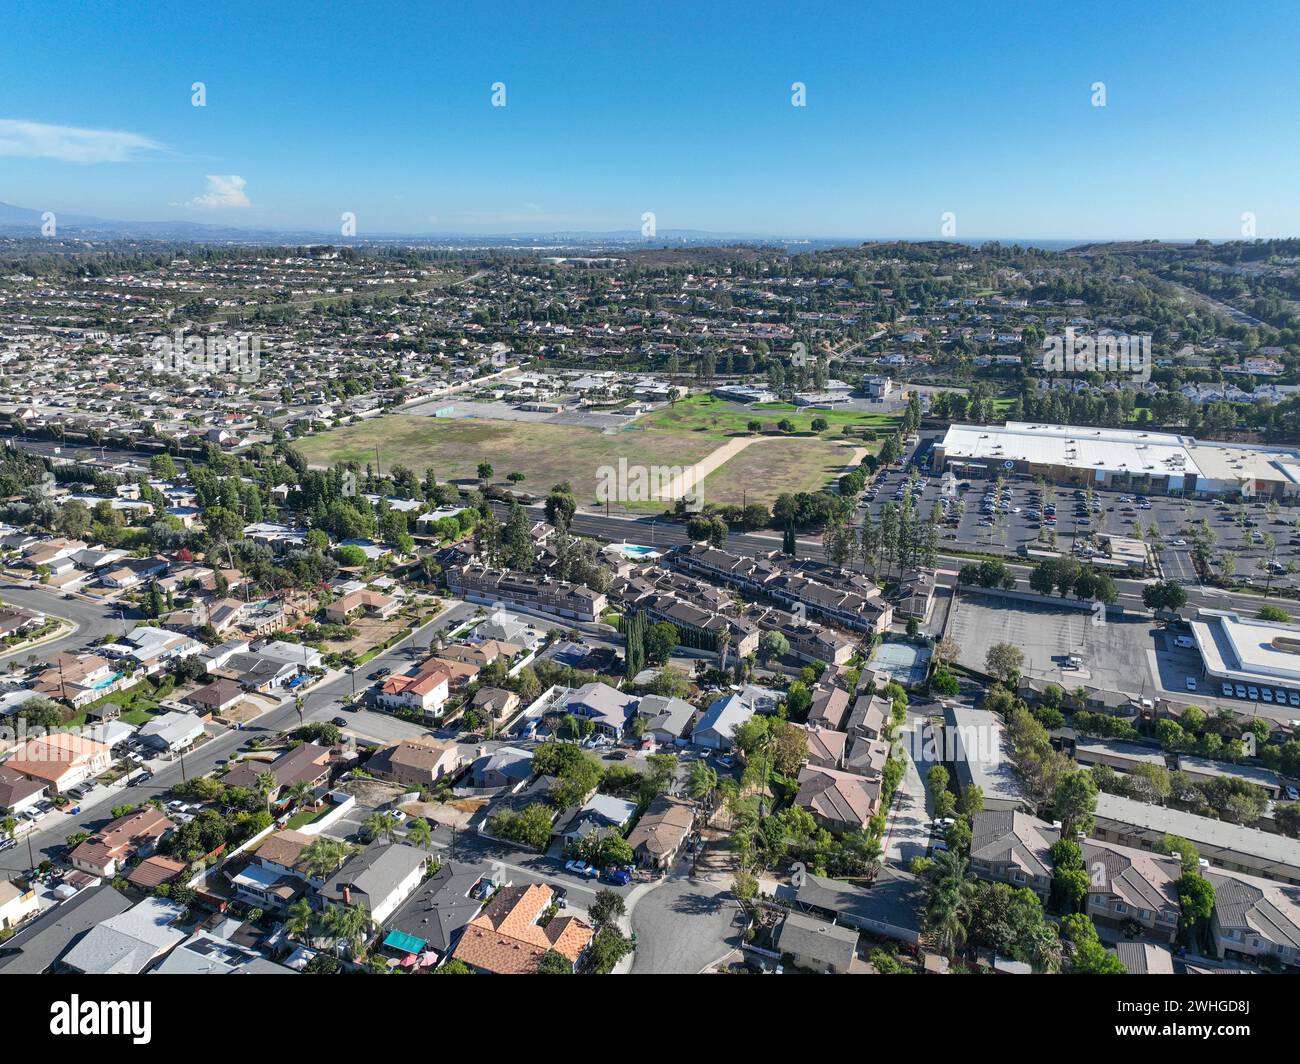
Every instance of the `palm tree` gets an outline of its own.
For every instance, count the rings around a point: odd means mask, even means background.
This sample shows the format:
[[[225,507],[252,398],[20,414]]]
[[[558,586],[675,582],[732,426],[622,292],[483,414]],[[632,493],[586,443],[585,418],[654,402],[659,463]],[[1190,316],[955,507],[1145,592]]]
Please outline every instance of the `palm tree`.
[[[392,814],[377,811],[369,815],[364,823],[363,827],[368,837],[373,840],[382,837],[386,838],[391,841],[395,833],[398,822]]]
[[[413,844],[422,848],[428,849],[432,840],[432,830],[428,821],[422,818],[414,818],[408,827],[407,838]]]
[[[315,937],[308,933],[317,922],[317,915],[307,898],[303,897],[291,905],[286,912],[285,931],[290,937],[303,937],[309,946]]]
[[[336,946],[346,944],[354,956],[361,948],[369,935],[372,921],[365,909],[359,905],[331,906],[326,910],[324,921],[330,937]]]
[[[268,813],[271,807],[271,798],[278,786],[278,781],[275,775],[269,769],[264,769],[256,775],[256,789],[265,799]]]
[[[726,672],[727,658],[731,642],[731,633],[729,625],[725,625],[719,632],[717,638],[717,649],[720,660],[719,668],[721,672]]]
[[[1051,924],[1044,922],[1029,933],[1028,938],[1021,943],[1028,961],[1036,972],[1051,974],[1059,971],[1062,952],[1062,946],[1058,933]]]
[[[294,783],[287,791],[288,798],[296,807],[308,804],[315,798],[314,788],[308,782],[300,780]]]
[[[304,870],[313,878],[322,879],[331,874],[341,865],[348,853],[348,845],[319,835],[301,852],[300,857]]]
[[[967,936],[968,908],[971,892],[967,858],[954,850],[944,850],[937,854],[927,872],[929,891],[924,919],[926,941],[932,948],[946,955],[953,955],[964,945]]]

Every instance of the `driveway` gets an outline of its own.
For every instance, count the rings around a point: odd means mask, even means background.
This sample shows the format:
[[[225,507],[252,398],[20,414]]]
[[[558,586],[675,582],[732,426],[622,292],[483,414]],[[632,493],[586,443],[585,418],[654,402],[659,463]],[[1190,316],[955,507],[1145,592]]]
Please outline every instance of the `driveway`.
[[[741,912],[727,885],[692,881],[685,871],[671,873],[657,886],[635,900],[631,912],[631,924],[637,935],[637,947],[631,970],[631,974],[697,974],[739,945]]]
[[[896,791],[888,823],[883,857],[887,863],[905,870],[913,858],[926,856],[930,838],[927,823],[929,819],[926,785],[912,756],[915,739],[923,722],[920,718],[910,716],[905,726],[900,731],[898,737],[906,763],[906,771]]]

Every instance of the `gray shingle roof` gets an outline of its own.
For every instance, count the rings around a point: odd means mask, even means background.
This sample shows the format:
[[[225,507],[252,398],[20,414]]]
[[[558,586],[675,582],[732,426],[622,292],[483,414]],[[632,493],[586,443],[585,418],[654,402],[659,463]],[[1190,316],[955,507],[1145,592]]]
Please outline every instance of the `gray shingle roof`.
[[[0,943],[0,973],[14,975],[43,973],[62,957],[67,950],[89,930],[100,923],[129,909],[132,902],[107,883],[84,890],[68,900],[48,910],[7,942]]]

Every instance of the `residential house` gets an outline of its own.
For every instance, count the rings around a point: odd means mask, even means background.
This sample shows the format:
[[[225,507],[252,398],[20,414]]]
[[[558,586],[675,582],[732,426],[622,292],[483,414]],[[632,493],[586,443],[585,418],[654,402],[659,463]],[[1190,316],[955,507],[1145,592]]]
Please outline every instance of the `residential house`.
[[[437,718],[450,694],[451,680],[445,662],[438,658],[430,658],[414,674],[386,677],[375,696],[377,705],[390,710],[406,710],[420,712],[427,718]]]
[[[5,768],[37,781],[57,793],[64,793],[70,788],[107,770],[112,761],[110,748],[104,744],[66,732],[58,732],[30,739],[3,763]]]
[[[10,768],[4,764],[0,764],[0,816],[16,816],[36,805],[46,794],[47,785],[45,781],[30,777]]]
[[[503,688],[491,687],[482,687],[475,694],[470,704],[471,708],[486,716],[498,726],[508,720],[520,704],[518,694]]]
[[[659,745],[672,745],[681,741],[689,729],[696,711],[690,703],[678,698],[655,695],[648,695],[641,698],[637,706],[636,715],[642,721],[642,735],[650,737]]]
[[[755,706],[741,694],[732,693],[718,698],[706,709],[691,733],[691,741],[694,745],[717,750],[728,750],[732,747],[735,728],[750,719],[755,713]]]
[[[93,927],[62,958],[61,967],[87,975],[139,974],[178,945],[188,935],[175,925],[185,915],[185,907],[164,898],[149,897],[124,912],[112,916]]]
[[[602,682],[593,682],[576,689],[564,698],[562,705],[556,707],[556,712],[571,713],[581,721],[590,720],[598,732],[613,738],[620,738],[638,702],[637,697],[620,691]]]
[[[807,735],[807,762],[815,766],[836,769],[844,769],[847,746],[849,738],[848,733],[810,724],[801,726]]]
[[[667,795],[660,795],[652,801],[627,837],[638,863],[643,866],[661,870],[670,869],[693,832],[697,808],[692,803]]]
[[[605,794],[594,794],[582,806],[573,808],[554,825],[552,835],[568,845],[591,840],[600,840],[611,834],[620,834],[635,814],[636,803]]]
[[[220,715],[242,702],[245,696],[245,690],[236,682],[230,679],[220,678],[213,682],[199,688],[184,696],[180,701],[205,714]]]
[[[174,825],[166,814],[151,806],[145,806],[111,822],[93,836],[73,849],[68,859],[74,867],[93,875],[109,878],[116,876],[132,859],[151,855],[159,842],[171,831]]]
[[[1029,887],[1044,901],[1050,896],[1053,875],[1050,848],[1060,838],[1058,830],[1030,815],[1016,810],[1001,809],[985,810],[973,814],[970,859],[971,871],[979,878],[989,881],[1006,883],[1016,888]]]
[[[324,607],[323,612],[326,621],[335,624],[345,624],[353,614],[363,613],[367,616],[382,619],[390,617],[396,612],[400,604],[397,599],[366,589],[362,589],[348,593]]]
[[[136,733],[143,743],[155,749],[173,753],[189,748],[204,735],[204,724],[196,713],[177,711],[170,711],[153,717],[142,725]]]
[[[843,730],[846,726],[850,708],[850,693],[842,687],[833,684],[820,686],[814,690],[807,720],[809,724],[836,730]]]
[[[797,967],[818,973],[845,974],[849,971],[855,958],[859,932],[852,928],[818,920],[797,912],[787,912],[774,937],[774,944],[783,956],[789,956]]]
[[[380,748],[367,763],[367,770],[378,778],[399,784],[410,789],[428,788],[445,776],[453,775],[462,767],[463,759],[456,742],[437,739],[431,736],[418,736],[392,742]]]
[[[268,763],[257,761],[241,761],[220,779],[227,786],[239,787],[255,791],[259,789],[258,778],[263,771],[268,772],[275,778],[275,785],[269,796],[274,802],[281,790],[302,782],[316,789],[328,782],[333,768],[331,750],[312,743],[302,743]]]
[[[427,852],[407,844],[375,842],[347,861],[319,890],[319,898],[328,903],[344,906],[361,905],[376,925],[382,926],[390,915],[414,892],[423,879],[429,856]]]
[[[473,763],[471,781],[474,788],[485,790],[515,787],[532,776],[532,766],[533,754],[531,750],[513,746],[503,746],[491,753],[484,753]]]
[[[543,926],[539,921],[555,899],[552,888],[544,884],[531,884],[526,886],[508,887],[498,891],[482,912],[469,921],[452,955],[477,971],[502,974],[532,974],[537,971],[543,956],[549,951],[554,950],[576,965],[593,938],[593,930],[576,916],[557,914]]]
[[[11,932],[31,916],[41,911],[35,890],[29,886],[21,886],[11,880],[0,880],[0,932]]]
[[[130,869],[126,877],[128,882],[143,892],[152,893],[160,886],[175,881],[187,872],[189,866],[184,862],[154,854],[144,859]]]
[[[1151,853],[1110,843],[1082,840],[1081,846],[1089,881],[1087,912],[1093,920],[1119,929],[1127,923],[1139,923],[1148,934],[1165,942],[1172,942],[1177,934],[1180,911],[1177,883],[1182,874],[1181,858]]]
[[[257,847],[244,867],[231,876],[231,883],[237,893],[252,905],[264,908],[280,909],[290,904],[303,894],[308,885],[318,887],[324,884],[308,868],[303,854],[316,838],[291,829],[283,829],[268,835]]]
[[[871,934],[917,945],[921,942],[923,918],[926,901],[925,884],[914,875],[882,865],[869,887],[805,873],[798,885],[778,888],[778,896],[792,901],[801,910]]]
[[[794,802],[808,810],[819,825],[836,834],[862,830],[879,811],[881,795],[881,780],[808,763],[801,770],[798,777],[799,789]]]
[[[0,975],[37,975],[52,971],[71,948],[83,939],[90,930],[128,910],[133,904],[127,897],[105,882],[81,890],[66,901],[45,910],[10,939],[0,941]]]
[[[1300,967],[1300,887],[1292,883],[1285,884],[1243,874],[1210,869],[1203,872],[1215,890],[1215,906],[1211,921],[1211,935],[1218,956],[1232,959],[1275,962],[1290,968]]]
[[[489,866],[444,860],[435,874],[427,878],[393,913],[387,922],[388,932],[383,941],[385,947],[411,957],[440,960],[453,952],[464,930],[483,908],[483,902],[472,895],[489,870]]]

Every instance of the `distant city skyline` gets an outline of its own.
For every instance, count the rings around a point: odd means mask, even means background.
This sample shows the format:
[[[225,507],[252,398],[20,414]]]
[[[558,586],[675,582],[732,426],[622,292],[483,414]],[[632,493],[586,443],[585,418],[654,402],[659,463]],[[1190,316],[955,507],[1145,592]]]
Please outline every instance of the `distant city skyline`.
[[[295,2],[161,11],[115,7],[48,11],[12,22],[0,108],[0,201],[27,209],[126,221],[177,221],[253,230],[345,233],[351,215],[356,235],[500,235],[693,231],[811,239],[1226,240],[1300,235],[1300,146],[1294,102],[1300,95],[1300,21],[1284,2],[1256,4],[1248,16],[1224,6],[1098,3],[1070,11],[1011,3],[824,7],[740,4],[569,5],[560,13],[514,2],[443,11],[415,3],[330,12]]]

